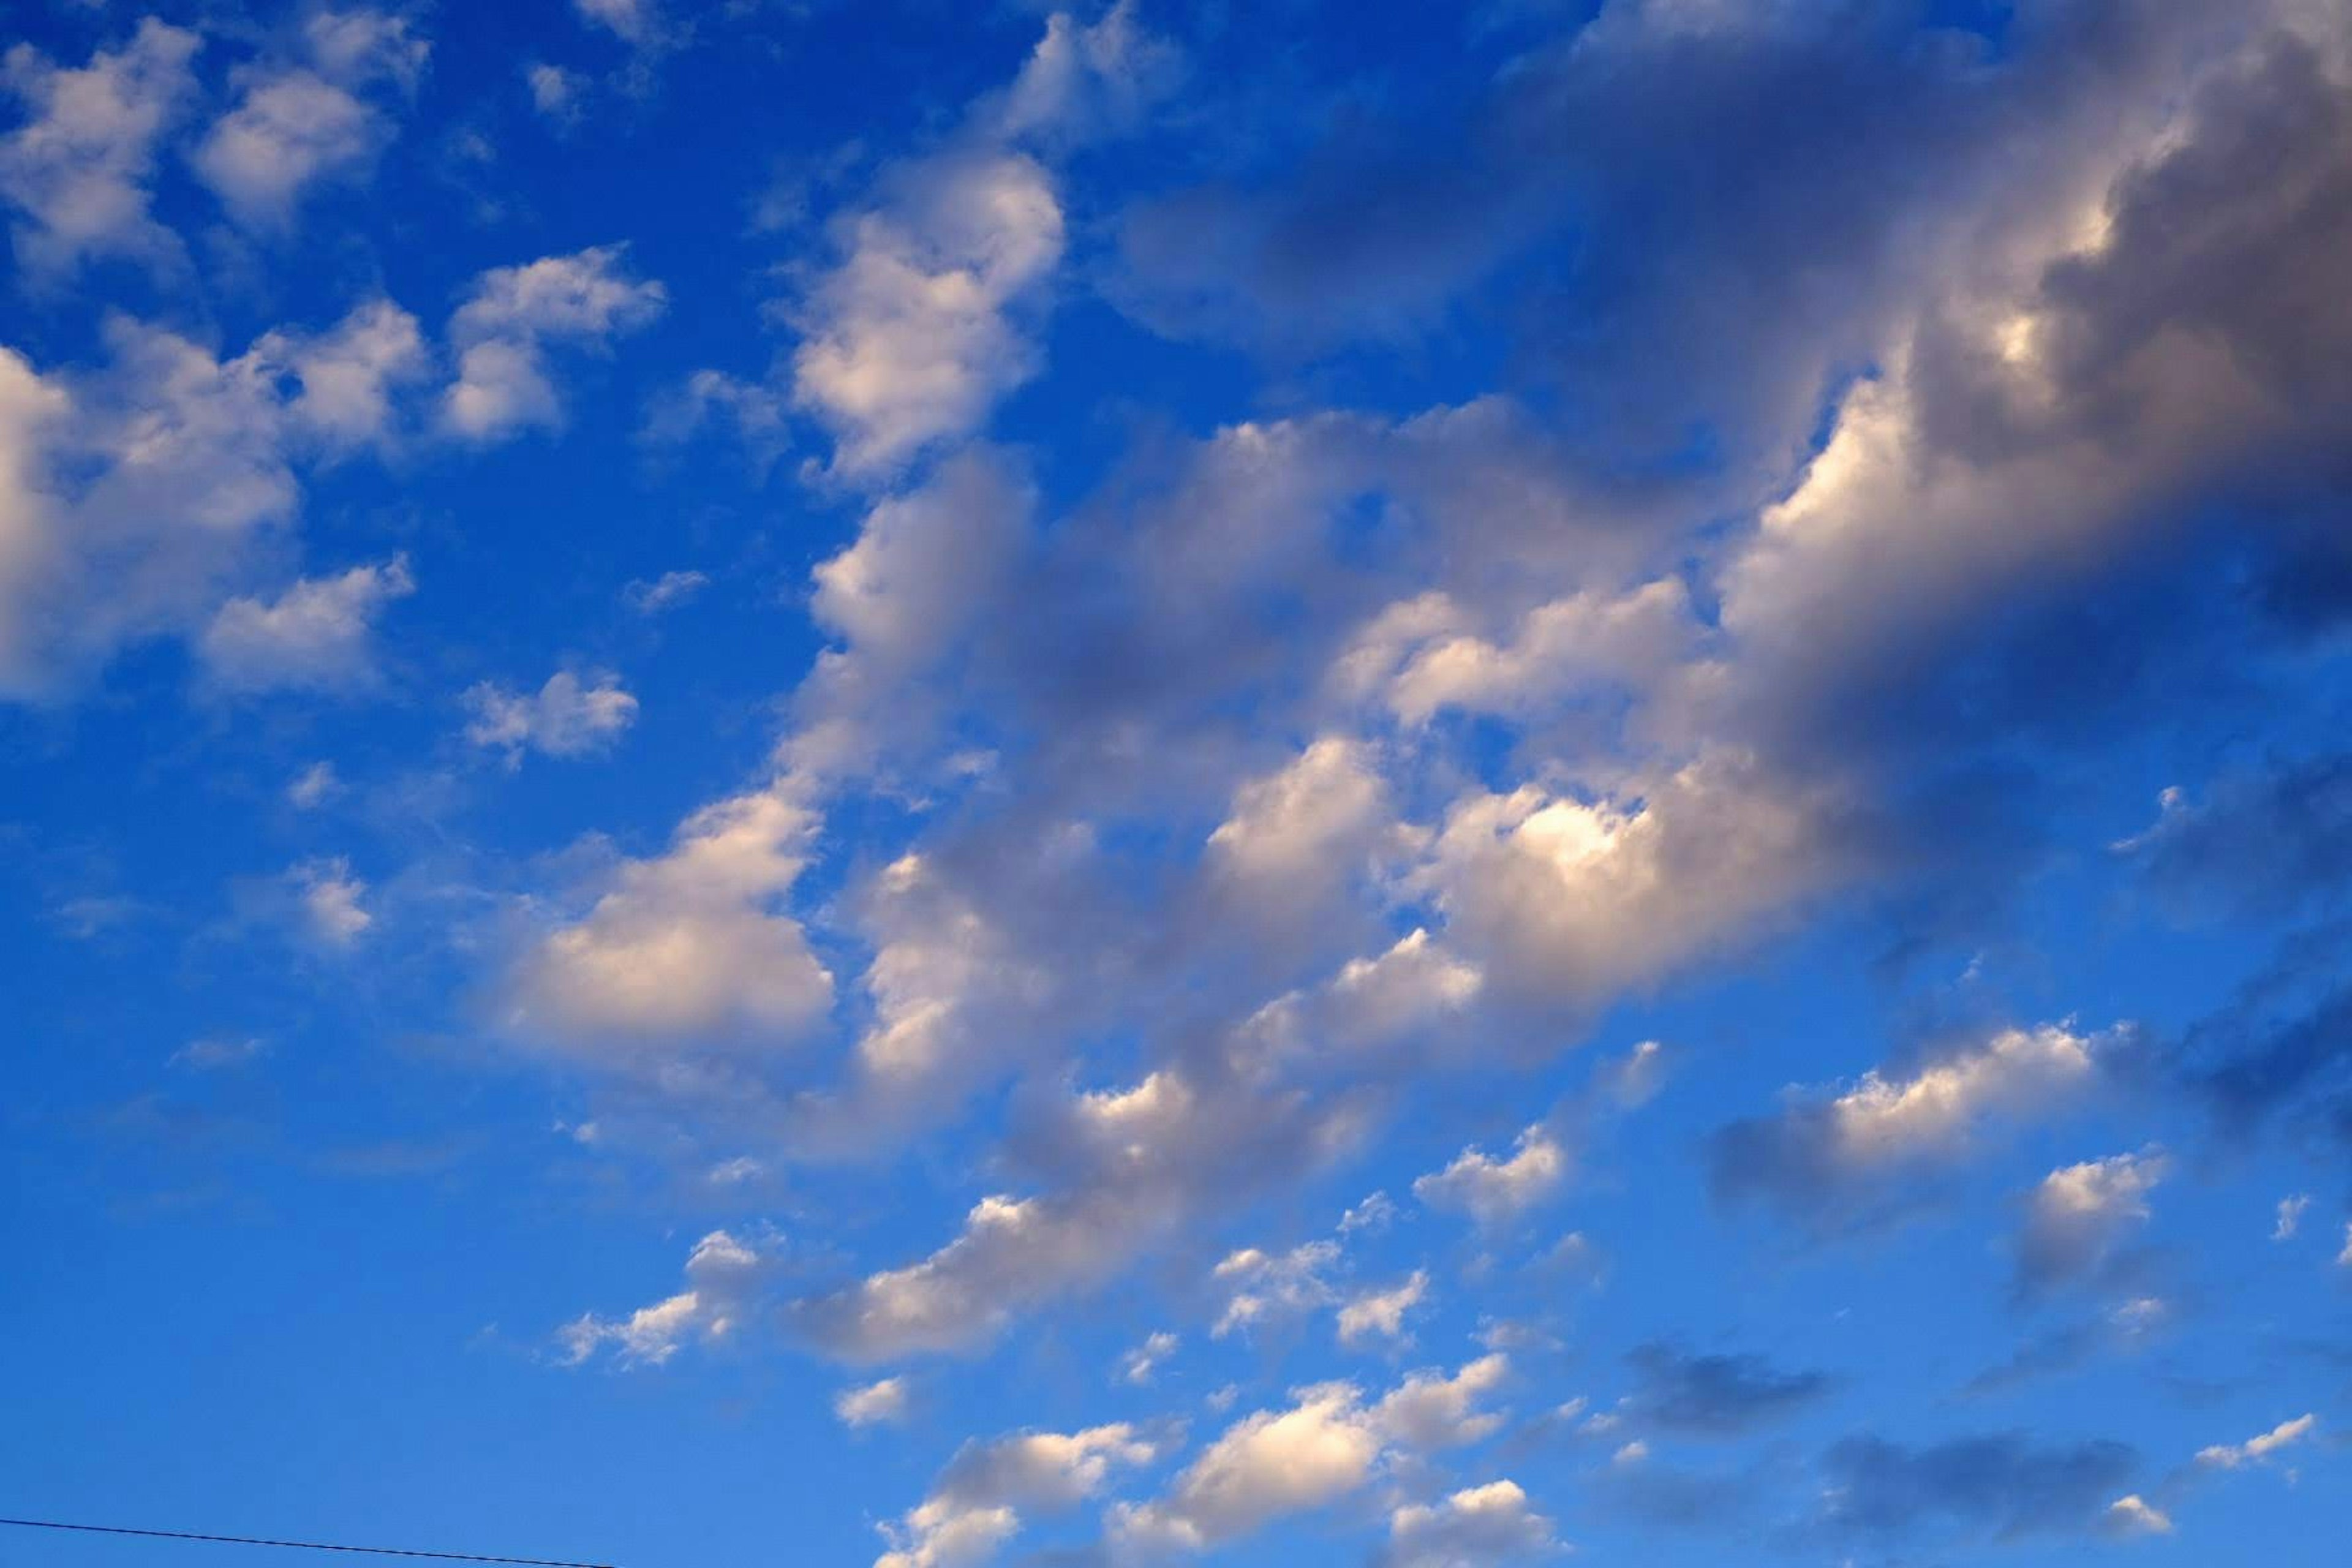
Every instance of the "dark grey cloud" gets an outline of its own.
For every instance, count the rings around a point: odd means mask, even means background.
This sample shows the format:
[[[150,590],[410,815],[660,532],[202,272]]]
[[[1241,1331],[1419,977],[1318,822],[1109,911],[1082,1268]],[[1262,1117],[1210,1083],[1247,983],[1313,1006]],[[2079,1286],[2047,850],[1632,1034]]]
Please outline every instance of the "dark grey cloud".
[[[1785,1371],[1759,1355],[1696,1353],[1654,1341],[1635,1348],[1627,1357],[1641,1381],[1631,1401],[1634,1418],[1646,1425],[1682,1434],[1719,1437],[1736,1436],[1788,1416],[1825,1396],[1835,1384],[1830,1374],[1818,1371]]]
[[[2139,1461],[2131,1447],[2110,1440],[2048,1445],[2014,1433],[1957,1438],[1917,1447],[1868,1435],[1848,1438],[1831,1448],[1822,1461],[1827,1485],[1818,1527],[1824,1534],[1886,1541],[1929,1536],[2006,1542],[2038,1534],[2086,1532],[2099,1527],[2108,1505],[2124,1491]]]

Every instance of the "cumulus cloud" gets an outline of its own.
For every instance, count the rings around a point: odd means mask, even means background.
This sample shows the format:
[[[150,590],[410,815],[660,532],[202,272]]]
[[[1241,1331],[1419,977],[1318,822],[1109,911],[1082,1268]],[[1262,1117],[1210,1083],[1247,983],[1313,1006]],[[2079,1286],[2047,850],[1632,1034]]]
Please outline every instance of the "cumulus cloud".
[[[2168,1515],[2146,1500],[2136,1492],[2119,1498],[2110,1504],[2107,1512],[2109,1527],[2114,1532],[2126,1535],[2156,1535],[2171,1533],[2174,1527]]]
[[[752,1307],[773,1258],[758,1245],[719,1230],[706,1235],[693,1248],[686,1263],[687,1289],[618,1319],[603,1319],[587,1313],[560,1330],[556,1339],[563,1361],[578,1365],[609,1349],[623,1367],[660,1366],[690,1341],[717,1342],[735,1333]]]
[[[1428,1290],[1430,1279],[1426,1270],[1416,1270],[1404,1280],[1386,1289],[1368,1289],[1358,1293],[1339,1306],[1336,1319],[1337,1335],[1342,1344],[1353,1344],[1374,1334],[1394,1342],[1405,1337],[1404,1319],[1407,1313],[1421,1304]]]
[[[2238,1444],[2209,1446],[2197,1453],[2197,1463],[2205,1468],[2229,1470],[2268,1462],[2276,1455],[2313,1436],[2319,1425],[2315,1415],[2306,1414],[2280,1423],[2274,1427]]]
[[[2149,1218],[2147,1195],[2167,1172],[2168,1162],[2160,1152],[2152,1151],[2076,1163],[2053,1171],[2033,1192],[2019,1242],[2017,1264],[2020,1289],[2037,1291],[2089,1276],[2104,1263],[2125,1234]]]
[[[713,1045],[752,1049],[799,1037],[824,1013],[832,999],[832,977],[811,952],[799,922],[774,909],[803,870],[814,822],[805,808],[774,792],[755,792],[714,804],[687,819],[666,854],[620,865],[585,916],[530,942],[508,976],[502,1020],[514,1033],[596,1059],[652,1064],[681,1050]]]
[[[1065,219],[1050,175],[1034,159],[1011,151],[975,150],[945,156],[899,171],[883,204],[835,224],[839,261],[814,283],[795,311],[802,340],[793,357],[793,402],[826,426],[837,438],[835,467],[852,476],[887,471],[941,438],[971,434],[1002,395],[1033,377],[1040,363],[1039,352],[1013,317],[1061,259]]]
[[[559,344],[602,352],[615,337],[640,330],[664,312],[668,293],[659,281],[634,279],[626,272],[625,247],[599,247],[483,272],[448,325],[449,340],[458,357],[458,379],[442,395],[441,421],[456,436],[472,442],[496,441],[532,428],[560,429],[564,411],[549,363],[549,351]]]
[[[1548,1555],[1562,1551],[1550,1521],[1535,1511],[1521,1487],[1504,1479],[1457,1490],[1433,1504],[1402,1504],[1390,1514],[1388,1543],[1378,1560],[1385,1568],[1480,1568]]]
[[[348,859],[339,857],[316,858],[299,864],[288,871],[285,882],[291,894],[300,928],[314,942],[331,949],[350,948],[374,925],[374,917],[363,904],[369,884],[353,874]]]
[[[1465,1365],[1451,1377],[1433,1372],[1416,1373],[1376,1403],[1368,1404],[1356,1385],[1337,1382],[1296,1390],[1289,1408],[1257,1412],[1228,1426],[1175,1480],[1164,1498],[1146,1504],[1121,1504],[1112,1511],[1113,1535],[1137,1550],[1210,1551],[1254,1532],[1280,1517],[1324,1507],[1365,1487],[1382,1464],[1403,1453],[1424,1452],[1475,1442],[1496,1431],[1501,1416],[1475,1410],[1475,1401],[1498,1386],[1508,1372],[1506,1359],[1496,1354]]]
[[[1145,1342],[1122,1356],[1118,1363],[1118,1376],[1120,1381],[1135,1385],[1148,1385],[1153,1382],[1160,1368],[1179,1349],[1179,1337],[1171,1331],[1159,1331],[1150,1334]]]
[[[903,1420],[908,1413],[910,1388],[907,1380],[901,1377],[890,1377],[845,1390],[834,1399],[834,1413],[844,1425],[855,1429],[875,1425],[894,1424]]]
[[[194,86],[190,65],[200,46],[199,35],[149,17],[119,51],[96,50],[82,68],[58,68],[29,43],[17,43],[0,60],[0,81],[26,108],[26,121],[0,142],[0,193],[17,212],[10,232],[16,259],[28,273],[57,275],[91,258],[120,257],[153,264],[178,255],[178,242],[150,213],[156,147],[184,108]]]
[[[1509,1224],[1554,1194],[1567,1177],[1568,1155],[1548,1128],[1539,1123],[1522,1131],[1508,1158],[1498,1158],[1475,1147],[1466,1149],[1443,1170],[1417,1177],[1412,1191],[1426,1205],[1465,1212],[1484,1226]]]
[[[2308,1194],[2294,1194],[2278,1201],[2271,1239],[2275,1242],[2283,1242],[2294,1238],[2303,1215],[2308,1209],[2312,1201]]]
[[[2120,1035],[2083,1036],[2063,1026],[2047,1025],[2033,1029],[2004,1028],[1946,1052],[1895,1079],[1874,1069],[1842,1093],[1797,1095],[1775,1116],[1737,1121],[1717,1134],[1712,1146],[1713,1180],[1718,1196],[1727,1200],[1765,1199],[1814,1214],[1886,1195],[1884,1184],[1964,1158],[1975,1139],[2002,1118],[2049,1114],[2094,1082],[2102,1056],[2116,1047]]]
[[[19,356],[0,348],[0,692],[19,698],[58,697],[130,642],[197,631],[232,597],[263,537],[296,516],[300,498],[298,462],[330,463],[358,448],[391,443],[399,421],[399,393],[420,374],[424,359],[413,319],[386,300],[365,301],[322,334],[285,328],[262,334],[242,353],[225,359],[178,335],[117,317],[104,331],[112,359],[101,371],[46,376]],[[332,583],[308,584],[275,605],[257,601],[232,614],[223,631],[233,649],[244,636],[325,625],[310,611],[397,596],[405,569],[389,565]]]
[[[351,179],[371,167],[393,136],[394,126],[377,89],[413,91],[430,48],[426,41],[413,35],[406,18],[389,13],[317,11],[303,27],[300,62],[248,68],[237,104],[212,128],[191,155],[194,168],[241,223],[259,228],[284,228],[311,189],[332,181]]]
[[[592,672],[585,678],[566,669],[552,674],[536,693],[518,693],[493,683],[481,683],[466,692],[465,701],[474,715],[467,726],[466,739],[476,746],[504,751],[510,765],[518,763],[524,751],[535,751],[555,757],[574,758],[609,750],[634,721],[639,704],[611,672]]]
[[[366,688],[378,680],[373,645],[374,623],[387,605],[414,592],[415,584],[404,556],[381,564],[357,567],[336,576],[299,581],[272,601],[249,596],[231,599],[216,612],[196,645],[209,680],[223,690],[244,693],[277,690],[347,691]]]
[[[1127,1424],[1112,1424],[1071,1433],[1027,1432],[965,1446],[943,1471],[929,1496],[898,1521],[882,1527],[891,1548],[877,1559],[876,1568],[955,1568],[984,1560],[1020,1529],[1023,1511],[1066,1511],[1098,1490],[1114,1469],[1147,1465],[1159,1458],[1167,1443],[1162,1436]]]

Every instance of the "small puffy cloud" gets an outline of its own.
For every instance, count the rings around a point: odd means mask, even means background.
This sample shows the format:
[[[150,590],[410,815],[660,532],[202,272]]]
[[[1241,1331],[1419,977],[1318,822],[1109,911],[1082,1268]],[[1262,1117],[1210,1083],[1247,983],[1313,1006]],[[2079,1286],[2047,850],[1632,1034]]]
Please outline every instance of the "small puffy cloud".
[[[1506,1479],[1455,1491],[1435,1504],[1407,1504],[1395,1509],[1390,1516],[1390,1538],[1379,1559],[1381,1568],[1484,1568],[1561,1552],[1550,1521],[1534,1511],[1522,1488]]]
[[[357,567],[334,577],[302,579],[273,601],[249,597],[232,598],[217,611],[197,644],[208,681],[223,690],[244,693],[277,690],[347,691],[368,687],[378,679],[373,655],[373,626],[385,605],[414,592],[415,583],[404,557],[385,563]]]
[[[1147,1385],[1153,1382],[1159,1369],[1179,1348],[1179,1337],[1171,1331],[1160,1331],[1150,1335],[1144,1342],[1120,1357],[1118,1373],[1119,1381],[1137,1385]]]
[[[717,1342],[736,1331],[755,1302],[757,1291],[773,1259],[756,1247],[719,1229],[704,1237],[693,1248],[686,1264],[687,1289],[622,1318],[610,1320],[586,1314],[558,1331],[557,1341],[562,1359],[569,1364],[579,1365],[607,1348],[624,1367],[659,1366],[692,1339]]]
[[[459,437],[475,442],[492,442],[530,428],[555,429],[562,423],[562,403],[551,378],[547,351],[557,343],[600,351],[614,337],[642,329],[661,314],[668,300],[661,282],[634,279],[625,271],[624,246],[599,247],[484,272],[450,321],[448,336],[458,355],[458,378],[442,395],[442,422]]]
[[[2293,1239],[2297,1233],[2303,1215],[2307,1212],[2312,1201],[2308,1194],[2294,1194],[2279,1201],[2270,1238],[2276,1243]]]
[[[552,675],[536,694],[518,693],[490,682],[469,689],[464,700],[473,713],[465,736],[474,745],[504,751],[510,764],[518,763],[525,751],[537,751],[549,756],[576,758],[609,750],[634,721],[639,704],[611,672],[593,672],[585,679],[567,669]]]
[[[398,420],[396,395],[424,379],[430,368],[430,357],[415,317],[388,300],[380,299],[357,306],[331,331],[315,337],[282,331],[270,334],[255,344],[255,354],[281,364],[299,389],[285,410],[291,426],[331,458],[365,447],[389,445]]]
[[[1041,355],[1012,314],[1048,277],[1063,253],[1065,220],[1049,175],[1035,161],[1017,153],[976,150],[949,153],[899,171],[881,204],[835,225],[839,259],[815,280],[793,311],[802,340],[792,359],[793,401],[835,434],[836,469],[856,478],[887,473],[935,442],[975,431],[998,397],[1036,374]]]
[[[1212,1328],[1213,1338],[1223,1338],[1233,1332],[1297,1318],[1333,1302],[1335,1292],[1328,1276],[1339,1264],[1339,1247],[1330,1241],[1313,1241],[1277,1255],[1254,1247],[1238,1249],[1221,1260],[1213,1270],[1213,1281],[1227,1291],[1225,1305]]]
[[[708,805],[683,823],[666,855],[623,864],[584,918],[554,930],[530,945],[509,974],[504,1021],[515,1034],[607,1060],[656,1060],[690,1047],[726,1044],[752,1047],[798,1037],[824,1014],[832,1000],[832,978],[811,952],[799,923],[772,907],[792,888],[803,868],[814,821],[806,807],[773,791],[759,791]]]
[[[764,480],[775,463],[792,447],[787,403],[783,395],[766,384],[744,380],[708,367],[692,373],[680,386],[650,398],[639,434],[640,442],[655,449],[680,447],[708,429],[728,436],[740,445],[756,479]]]
[[[2156,1535],[2171,1533],[2174,1526],[2168,1515],[2134,1492],[2118,1498],[2107,1509],[2107,1524],[2111,1532],[2123,1535]]]
[[[1111,1513],[1114,1535],[1125,1544],[1145,1550],[1207,1551],[1238,1539],[1282,1517],[1327,1506],[1358,1490],[1370,1480],[1383,1462],[1403,1452],[1421,1453],[1477,1441],[1497,1429],[1501,1416],[1475,1410],[1475,1400],[1498,1385],[1508,1369],[1505,1357],[1492,1354],[1448,1377],[1434,1372],[1417,1372],[1376,1404],[1367,1405],[1356,1385],[1337,1382],[1296,1390],[1288,1409],[1259,1411],[1234,1424],[1198,1457],[1160,1500],[1142,1505],[1121,1505]]]
[[[1417,1270],[1392,1289],[1360,1291],[1339,1306],[1335,1325],[1339,1342],[1351,1345],[1374,1334],[1392,1341],[1404,1337],[1404,1315],[1421,1303],[1428,1290],[1429,1276],[1425,1270]]]
[[[2344,1245],[2336,1258],[2336,1262],[2339,1267],[2352,1268],[2352,1222],[2347,1222]]]
[[[240,222],[253,227],[284,228],[309,191],[326,182],[353,177],[372,165],[394,134],[390,116],[367,92],[379,84],[413,91],[429,47],[424,40],[411,35],[406,19],[381,12],[317,12],[304,31],[304,61],[249,71],[236,106],[213,127],[191,156],[194,170]]]
[[[1421,1176],[1414,1182],[1414,1194],[1426,1205],[1465,1213],[1484,1226],[1508,1224],[1555,1193],[1568,1175],[1567,1152],[1545,1126],[1538,1124],[1523,1131],[1510,1157],[1499,1159],[1475,1147],[1466,1149],[1444,1170]]]
[[[847,1389],[835,1396],[833,1407],[836,1417],[845,1425],[854,1429],[879,1424],[895,1424],[906,1418],[909,1401],[909,1385],[904,1377],[887,1377],[873,1383]]]
[[[523,68],[524,80],[535,111],[561,125],[569,125],[578,120],[589,84],[580,73],[546,62],[532,62]]]
[[[332,763],[322,761],[311,764],[289,783],[285,793],[288,803],[299,810],[313,810],[341,793],[344,786]]]
[[[15,256],[28,273],[61,274],[89,258],[121,257],[152,263],[175,255],[178,242],[149,212],[156,146],[186,102],[194,84],[189,63],[200,46],[199,35],[149,17],[120,51],[95,51],[86,67],[57,68],[28,43],[18,43],[0,59],[0,84],[26,108],[26,121],[0,142],[0,195],[16,210],[11,231]]]
[[[875,1568],[956,1568],[982,1561],[1020,1529],[1023,1511],[1064,1511],[1096,1493],[1115,1469],[1153,1463],[1167,1445],[1164,1437],[1127,1424],[1113,1424],[1070,1433],[1030,1432],[965,1445],[950,1463],[923,1503],[882,1529],[891,1547],[876,1561]]]
[[[573,9],[584,22],[608,31],[632,46],[642,47],[656,45],[663,36],[666,21],[659,5],[653,0],[572,0]]]
[[[1008,139],[1034,136],[1052,140],[1117,129],[1133,121],[1143,109],[1170,87],[1182,67],[1174,46],[1145,31],[1136,23],[1134,0],[1118,0],[1095,24],[1082,24],[1065,12],[1049,16],[1047,28],[1014,81],[986,117],[995,133]]]
[[[2237,1444],[2209,1446],[2197,1453],[2197,1463],[2204,1468],[2227,1470],[2264,1463],[2282,1451],[2308,1438],[2317,1430],[2318,1423],[2315,1415],[2306,1414],[2283,1422],[2270,1430]]]
[[[2167,1160],[2153,1151],[2077,1163],[2051,1172],[2033,1192],[2017,1250],[2020,1288],[2033,1291],[2085,1277],[2103,1263],[2126,1231],[2149,1218],[2147,1196],[2167,1171]]]
[[[623,601],[634,613],[649,616],[659,615],[682,605],[701,593],[710,583],[708,574],[697,570],[672,570],[656,579],[633,581],[623,589]]]
[[[1733,1436],[1791,1414],[1829,1393],[1833,1381],[1822,1372],[1782,1372],[1760,1356],[1691,1353],[1654,1341],[1638,1347],[1627,1356],[1641,1382],[1628,1403],[1628,1414],[1645,1424],[1669,1431],[1714,1437]]]
[[[349,948],[374,924],[374,918],[362,903],[369,886],[352,873],[349,861],[340,857],[312,858],[297,865],[287,873],[287,886],[294,897],[297,914],[303,930],[316,942],[332,948]]]
[[[1858,1200],[1885,1197],[1887,1181],[1950,1163],[1964,1156],[1979,1132],[2002,1117],[2048,1116],[2094,1082],[2102,1053],[2115,1047],[2119,1035],[2085,1036],[2060,1024],[2030,1029],[2004,1028],[1953,1049],[1896,1079],[1874,1069],[1843,1093],[1800,1096],[1773,1116],[1735,1122],[1717,1134],[1712,1148],[1713,1180],[1718,1197],[1764,1197],[1807,1214],[1838,1208]]]

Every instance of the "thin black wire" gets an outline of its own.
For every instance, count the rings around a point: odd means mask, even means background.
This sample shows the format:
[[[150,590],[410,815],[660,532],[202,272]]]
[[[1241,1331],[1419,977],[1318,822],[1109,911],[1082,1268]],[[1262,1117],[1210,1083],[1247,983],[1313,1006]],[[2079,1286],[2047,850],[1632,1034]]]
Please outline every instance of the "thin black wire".
[[[0,1526],[205,1542],[356,1553],[482,1563],[520,1565],[523,1568],[611,1568],[610,1564],[595,1564],[566,1561],[497,1556],[231,1536],[32,1520],[0,1518]]]

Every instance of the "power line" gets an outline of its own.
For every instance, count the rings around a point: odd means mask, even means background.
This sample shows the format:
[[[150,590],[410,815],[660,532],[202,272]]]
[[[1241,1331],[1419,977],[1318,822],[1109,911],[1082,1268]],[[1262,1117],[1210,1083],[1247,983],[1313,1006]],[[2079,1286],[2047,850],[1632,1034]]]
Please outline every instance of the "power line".
[[[480,1563],[518,1565],[521,1568],[612,1568],[608,1565],[567,1561],[488,1555],[209,1534],[32,1520],[0,1518],[0,1526],[167,1540],[366,1554]]]

